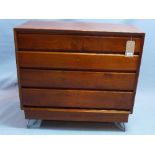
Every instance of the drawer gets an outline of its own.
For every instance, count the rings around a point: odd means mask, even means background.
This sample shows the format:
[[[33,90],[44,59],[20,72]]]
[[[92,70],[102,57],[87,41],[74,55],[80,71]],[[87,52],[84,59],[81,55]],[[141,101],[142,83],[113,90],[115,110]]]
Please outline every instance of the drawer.
[[[126,42],[132,38],[128,37],[120,37],[100,36],[89,36],[69,35],[64,35],[44,34],[23,34],[17,33],[17,50],[42,50],[47,51],[45,50],[68,51],[77,51],[84,52],[82,51],[95,52],[106,52],[121,53],[125,53],[126,47]],[[135,49],[135,53],[139,53],[141,50],[141,39],[139,38],[134,38],[133,36],[133,40],[136,42]]]
[[[77,53],[57,52],[37,52],[27,51],[29,52],[23,51],[19,52],[19,51],[16,53],[18,58],[19,67],[26,68],[32,68],[51,69],[64,69],[83,70],[93,70],[110,71],[108,70],[115,71],[125,71],[136,72],[138,65],[139,56],[127,57],[123,55],[117,54],[99,54],[81,53]]]
[[[22,88],[22,102],[24,106],[43,107],[61,107],[80,108],[87,108],[114,109],[119,109],[128,110],[131,108],[132,104],[133,92],[125,92],[105,91],[100,91],[80,90],[71,90],[51,89],[38,89]]]
[[[134,90],[136,74],[134,73],[125,73],[105,72],[98,72],[78,71],[64,71],[48,70],[44,70],[24,69],[20,69],[20,74],[21,86],[23,87],[27,87],[48,88],[60,88],[81,89],[86,89],[107,90]]]
[[[110,110],[97,110],[79,109],[72,109],[48,108],[24,108],[25,114],[25,118],[28,119],[34,119],[49,120],[53,120],[78,121],[82,121],[99,122],[127,122],[128,120],[128,115],[131,113],[128,111]]]

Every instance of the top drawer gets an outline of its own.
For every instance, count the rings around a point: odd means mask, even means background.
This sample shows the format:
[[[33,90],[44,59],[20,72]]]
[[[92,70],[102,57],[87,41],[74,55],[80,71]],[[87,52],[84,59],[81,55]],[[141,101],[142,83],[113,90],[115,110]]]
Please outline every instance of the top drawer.
[[[32,34],[25,33],[23,34],[17,33],[16,40],[17,38],[17,50],[42,50],[47,51],[45,50],[52,51],[65,51],[86,52],[102,52],[123,53],[124,55],[126,48],[126,42],[131,39],[130,37],[121,37],[101,36],[88,36],[70,35],[66,35],[46,34],[42,34],[30,33]],[[138,54],[141,50],[141,40],[140,38],[131,38],[137,43],[136,44],[135,49],[135,53]]]

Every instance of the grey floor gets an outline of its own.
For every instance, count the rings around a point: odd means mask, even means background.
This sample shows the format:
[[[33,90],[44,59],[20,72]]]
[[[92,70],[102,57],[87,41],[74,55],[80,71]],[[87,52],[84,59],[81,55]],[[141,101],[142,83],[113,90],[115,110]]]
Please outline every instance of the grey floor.
[[[134,113],[129,117],[129,121],[126,125],[126,132],[123,132],[118,129],[111,123],[93,123],[65,122],[47,121],[43,121],[41,128],[35,129],[26,129],[26,121],[24,118],[24,113],[20,109],[19,102],[19,98],[17,85],[16,68],[15,60],[12,28],[17,25],[26,21],[27,20],[0,20],[0,61],[0,123],[0,134],[56,134],[86,134],[84,135],[90,134],[97,135],[101,134],[106,135],[112,135],[117,134],[121,135],[142,134],[155,134],[155,33],[154,29],[155,25],[155,20],[89,20],[89,21],[114,23],[131,24],[136,26],[140,28],[146,32],[146,36],[143,56],[136,97],[134,109]]]

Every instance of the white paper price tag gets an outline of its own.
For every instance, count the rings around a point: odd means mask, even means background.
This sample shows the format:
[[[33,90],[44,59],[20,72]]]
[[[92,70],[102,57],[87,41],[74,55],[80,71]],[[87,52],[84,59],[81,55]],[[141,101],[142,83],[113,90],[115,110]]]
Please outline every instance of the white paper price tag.
[[[129,40],[131,41],[127,41],[126,46],[126,50],[125,55],[126,57],[130,57],[134,56],[135,45],[135,41]]]

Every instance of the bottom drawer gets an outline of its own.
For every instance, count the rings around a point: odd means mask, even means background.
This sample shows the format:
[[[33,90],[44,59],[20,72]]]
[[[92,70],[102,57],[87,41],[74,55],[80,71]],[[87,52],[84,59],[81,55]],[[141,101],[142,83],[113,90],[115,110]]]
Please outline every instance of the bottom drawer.
[[[49,120],[55,120],[72,121],[84,121],[101,122],[127,122],[128,120],[128,116],[130,112],[128,111],[110,110],[97,110],[79,109],[72,109],[54,108],[24,108],[25,114],[25,118],[28,119],[32,119]]]

